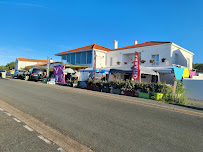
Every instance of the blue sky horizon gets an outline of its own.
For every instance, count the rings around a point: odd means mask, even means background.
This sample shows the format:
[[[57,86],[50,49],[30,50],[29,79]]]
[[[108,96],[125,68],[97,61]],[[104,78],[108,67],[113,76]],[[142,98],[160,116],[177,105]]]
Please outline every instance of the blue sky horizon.
[[[0,0],[0,58],[0,65],[5,65],[10,62],[14,61],[18,57],[40,59],[46,59],[47,55],[55,61],[60,61],[60,57],[53,55],[56,53],[96,43],[109,48],[113,48],[113,40],[115,39],[119,41],[119,47],[132,45],[135,39],[138,40],[138,43],[150,41],[171,41],[194,53],[193,63],[203,63],[203,47],[202,43],[203,27],[203,1],[199,0],[178,0],[168,0],[164,1],[160,0],[145,0],[141,1],[129,0],[124,1],[120,0],[110,0],[97,1],[93,0],[85,1],[70,1],[62,0],[58,1],[52,0],[47,1],[41,0]]]

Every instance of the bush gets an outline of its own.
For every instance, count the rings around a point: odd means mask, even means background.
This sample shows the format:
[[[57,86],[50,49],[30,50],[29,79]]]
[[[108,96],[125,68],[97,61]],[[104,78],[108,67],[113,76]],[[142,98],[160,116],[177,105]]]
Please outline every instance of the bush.
[[[125,80],[124,82],[124,80],[116,79],[115,81],[111,81],[110,83],[113,88],[116,89],[122,89],[124,85]]]
[[[150,89],[149,84],[141,83],[140,86],[141,92],[146,93],[150,93]]]
[[[93,79],[91,78],[89,78],[87,82],[87,85],[92,86],[93,84]]]
[[[93,86],[101,88],[102,84],[102,81],[94,79],[92,84]]]
[[[124,88],[123,86],[124,91],[134,91],[134,89],[135,81],[126,80],[124,84]]]
[[[106,81],[103,81],[101,85],[103,86],[101,87],[109,88],[110,87],[110,83]]]
[[[154,85],[154,92],[159,93],[163,93],[164,85],[159,82],[155,84]]]
[[[163,95],[164,93],[162,100],[163,98],[163,101],[174,104],[178,104],[187,105],[189,102],[187,98],[185,96],[185,88],[183,86],[182,82],[179,81],[177,84],[176,92],[174,96],[173,95],[173,87],[170,86],[166,86],[164,83],[163,91]]]

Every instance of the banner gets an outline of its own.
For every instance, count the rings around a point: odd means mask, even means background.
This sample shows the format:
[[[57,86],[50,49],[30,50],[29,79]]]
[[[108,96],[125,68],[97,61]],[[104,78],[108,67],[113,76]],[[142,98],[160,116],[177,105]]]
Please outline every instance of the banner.
[[[140,77],[139,79],[140,76],[139,65],[139,59],[138,54],[139,53],[135,52],[135,57],[134,64],[132,72],[132,79],[139,81]]]
[[[96,52],[97,51],[93,50],[93,58],[94,56],[93,61],[93,73],[92,78],[94,79],[95,78],[96,70]]]
[[[65,65],[61,65],[57,66],[54,66],[54,70],[53,73],[55,76],[55,82],[57,83],[61,83],[65,84],[65,75],[63,73],[64,68],[65,70]]]
[[[192,71],[193,70],[189,70],[189,74],[191,79],[193,75],[194,77],[196,74],[196,70]]]
[[[180,68],[173,65],[175,77],[177,80],[181,81],[183,76],[184,68]]]

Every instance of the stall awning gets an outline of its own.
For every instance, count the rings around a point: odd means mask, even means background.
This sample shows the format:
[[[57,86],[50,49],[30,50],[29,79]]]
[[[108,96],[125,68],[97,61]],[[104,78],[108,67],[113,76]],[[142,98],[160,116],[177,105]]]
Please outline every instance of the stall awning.
[[[110,73],[116,73],[114,72],[121,73],[132,73],[132,70],[133,66],[131,65],[122,65],[120,66],[113,67],[110,69]],[[140,66],[140,70],[141,74],[158,75],[157,74],[157,73],[151,69],[148,68],[143,66]]]
[[[163,73],[172,73],[170,72],[174,69],[173,68],[172,66],[168,66],[164,67],[147,67],[150,69],[156,72]]]
[[[111,69],[108,68],[100,68],[96,69],[96,72],[99,73],[109,74],[109,70]],[[81,72],[93,72],[93,68],[87,68],[85,69],[78,70]]]

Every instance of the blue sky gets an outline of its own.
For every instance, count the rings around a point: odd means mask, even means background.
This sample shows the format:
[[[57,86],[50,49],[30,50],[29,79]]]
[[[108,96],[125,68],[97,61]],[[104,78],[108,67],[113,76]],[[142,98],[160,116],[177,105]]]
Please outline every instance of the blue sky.
[[[54,61],[60,61],[59,57],[54,56],[54,54],[60,52],[95,43],[106,47],[113,48],[113,40],[115,39],[119,41],[119,47],[125,46],[133,44],[134,39],[138,40],[138,43],[149,41],[171,41],[195,53],[194,58],[194,63],[203,63],[203,9],[203,4],[202,0],[136,0],[82,0],[84,1],[77,0],[73,1],[65,0],[0,0],[0,65],[4,65],[9,62],[14,61],[18,57],[44,59],[48,56],[54,59]]]

